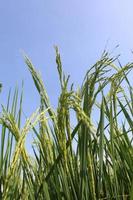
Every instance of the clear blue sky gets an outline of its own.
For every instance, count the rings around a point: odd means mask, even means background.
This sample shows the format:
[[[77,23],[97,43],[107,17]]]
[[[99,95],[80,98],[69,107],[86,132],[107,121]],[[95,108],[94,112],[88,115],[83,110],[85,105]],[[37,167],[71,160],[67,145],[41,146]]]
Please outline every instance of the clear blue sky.
[[[111,49],[118,44],[120,44],[119,50],[115,53],[122,53],[122,58],[126,63],[130,58],[132,61],[132,56],[130,52],[133,48],[133,0],[66,0],[13,0],[9,1],[5,0],[1,0],[0,5],[0,80],[3,84],[3,90],[0,96],[0,103],[4,104],[8,91],[10,87],[14,88],[16,84],[21,85],[21,81],[25,80],[24,105],[24,111],[28,115],[35,110],[38,104],[38,95],[35,89],[30,75],[24,63],[20,50],[23,49],[31,59],[36,67],[40,70],[46,86],[49,95],[53,104],[56,104],[59,91],[58,84],[58,78],[56,68],[55,59],[54,44],[58,45],[61,53],[65,72],[71,75],[71,80],[75,82],[75,85],[80,83],[88,67],[95,62],[102,52],[108,39],[109,39],[108,49]]]

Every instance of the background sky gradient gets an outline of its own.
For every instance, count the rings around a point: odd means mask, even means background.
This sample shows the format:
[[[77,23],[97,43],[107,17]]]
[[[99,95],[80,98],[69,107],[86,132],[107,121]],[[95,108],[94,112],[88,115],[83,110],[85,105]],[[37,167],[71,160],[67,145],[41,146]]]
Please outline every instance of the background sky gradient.
[[[56,106],[59,93],[59,84],[57,71],[56,69],[54,45],[58,45],[60,51],[65,72],[71,75],[71,80],[77,86],[80,84],[87,70],[100,56],[108,40],[107,49],[112,50],[117,44],[121,44],[114,54],[114,55],[121,54],[121,58],[122,64],[133,60],[133,55],[130,53],[133,48],[133,0],[66,0],[20,0],[22,1],[14,0],[10,1],[6,0],[1,0],[0,5],[0,81],[3,85],[3,89],[0,98],[0,103],[6,105],[6,101],[9,88],[15,88],[16,84],[20,87],[23,79],[24,81],[24,111],[28,116],[37,108],[39,101],[38,94],[35,89],[31,76],[27,69],[22,56],[21,51],[22,49],[30,57],[33,63],[41,73],[49,96],[53,105]]]

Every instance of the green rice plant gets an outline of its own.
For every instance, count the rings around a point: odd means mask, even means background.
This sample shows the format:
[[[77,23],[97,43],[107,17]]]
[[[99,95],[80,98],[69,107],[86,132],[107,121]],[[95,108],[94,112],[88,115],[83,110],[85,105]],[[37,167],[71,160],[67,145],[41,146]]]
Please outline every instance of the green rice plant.
[[[60,93],[58,96],[58,103],[57,108],[53,108],[51,104],[42,79],[40,75],[28,57],[24,54],[24,59],[33,79],[36,90],[37,89],[40,99],[40,104],[38,109],[27,119],[23,128],[21,126],[23,93],[19,96],[18,89],[16,89],[11,104],[11,91],[8,97],[7,106],[3,106],[0,117],[1,131],[0,156],[0,199],[9,200],[23,200],[27,199],[36,200],[51,200],[55,199],[60,200],[89,200],[108,200],[112,199],[117,200],[133,200],[133,103],[133,88],[128,76],[133,67],[133,63],[122,66],[118,57],[113,58],[108,52],[104,51],[101,57],[86,73],[81,87],[75,90],[73,84],[69,84],[71,77],[64,75],[60,54],[57,47],[55,47],[57,69],[59,76],[60,86]],[[26,136],[32,132],[33,134],[33,143],[31,147],[34,153],[32,157],[26,149],[25,144]]]

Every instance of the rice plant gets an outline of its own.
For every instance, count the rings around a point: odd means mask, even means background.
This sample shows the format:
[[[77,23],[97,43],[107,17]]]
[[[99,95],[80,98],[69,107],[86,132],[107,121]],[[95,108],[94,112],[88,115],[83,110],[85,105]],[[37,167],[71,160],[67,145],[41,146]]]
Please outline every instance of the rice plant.
[[[0,149],[0,199],[7,200],[32,200],[36,199],[41,200],[108,200],[112,199],[117,200],[133,200],[133,103],[133,88],[128,76],[133,67],[133,63],[129,63],[123,66],[121,64],[118,57],[112,57],[108,52],[104,51],[101,57],[86,73],[82,83],[81,87],[75,90],[69,79],[70,77],[65,75],[63,69],[60,54],[57,47],[55,46],[57,70],[59,75],[60,87],[60,94],[58,94],[58,104],[57,108],[53,108],[51,104],[42,79],[40,75],[28,57],[24,55],[25,62],[33,79],[34,85],[38,92],[40,99],[40,104],[35,112],[26,120],[23,128],[21,124],[23,105],[23,90],[21,95],[16,87],[13,98],[10,91],[8,97],[6,106],[2,106],[0,117],[1,132]],[[25,143],[27,135],[32,131],[34,136],[32,148],[34,153],[34,157],[26,150]]]

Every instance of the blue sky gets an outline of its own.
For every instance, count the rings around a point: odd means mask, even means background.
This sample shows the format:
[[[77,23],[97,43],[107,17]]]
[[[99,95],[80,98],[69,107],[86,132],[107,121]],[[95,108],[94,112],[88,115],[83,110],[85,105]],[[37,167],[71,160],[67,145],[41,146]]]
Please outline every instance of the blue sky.
[[[86,71],[100,56],[108,39],[108,49],[112,50],[117,44],[121,44],[115,55],[122,53],[121,59],[123,63],[133,60],[131,52],[133,48],[133,11],[132,13],[133,4],[132,0],[66,0],[24,0],[20,1],[16,0],[9,1],[5,0],[1,0],[0,5],[0,80],[3,84],[3,90],[0,96],[0,103],[4,104],[10,87],[14,88],[17,83],[20,88],[22,80],[24,80],[24,112],[30,115],[38,106],[39,99],[30,75],[26,67],[20,51],[24,50],[41,73],[50,98],[53,105],[56,105],[57,100],[59,93],[59,84],[55,61],[55,54],[53,46],[58,44],[62,58],[64,70],[67,74],[71,74],[71,80],[76,85],[80,84]]]

